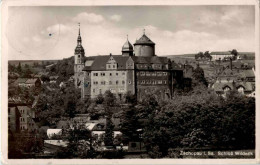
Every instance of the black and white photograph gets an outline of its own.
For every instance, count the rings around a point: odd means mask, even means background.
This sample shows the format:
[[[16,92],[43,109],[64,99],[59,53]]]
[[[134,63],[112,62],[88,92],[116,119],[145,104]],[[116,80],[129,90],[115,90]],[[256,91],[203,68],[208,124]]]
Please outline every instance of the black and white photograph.
[[[6,135],[6,143],[2,149],[8,160],[33,160],[37,165],[37,159],[46,160],[67,160],[73,165],[73,159],[91,159],[92,163],[96,160],[140,160],[139,164],[144,160],[177,160],[218,159],[255,160],[259,157],[257,149],[256,122],[257,75],[258,71],[257,61],[259,54],[259,15],[259,1],[250,1],[246,4],[201,4],[155,5],[147,3],[140,5],[99,5],[9,5],[6,9],[6,19],[2,33],[4,39],[2,48],[9,51],[2,52],[2,87],[1,119],[7,127],[2,129],[2,136]]]

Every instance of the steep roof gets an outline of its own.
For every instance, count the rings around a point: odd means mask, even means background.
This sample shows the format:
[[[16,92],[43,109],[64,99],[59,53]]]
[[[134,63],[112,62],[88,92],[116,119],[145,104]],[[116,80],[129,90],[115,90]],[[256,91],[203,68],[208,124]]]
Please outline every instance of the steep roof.
[[[101,56],[96,56],[88,57],[86,60],[86,64],[90,65],[89,66],[85,66],[83,69],[83,71],[90,70],[106,70],[106,64],[110,57],[110,55],[103,55]],[[129,58],[128,56],[116,55],[112,55],[112,56],[114,59],[118,64],[118,69],[126,69],[126,62]],[[89,61],[94,61],[92,62],[87,62]]]
[[[253,71],[254,70],[249,69],[251,70],[243,70],[240,74],[241,77],[255,77],[255,75]]]
[[[17,83],[24,83],[29,79],[27,78],[19,78],[14,82]]]
[[[19,111],[23,110],[27,110],[30,111],[32,109],[27,106],[17,106],[17,107]]]
[[[35,84],[38,79],[39,78],[32,78],[30,79],[29,79],[24,83],[29,84]]]
[[[118,70],[121,70],[126,69],[126,63],[129,58],[132,58],[135,64],[168,64],[168,58],[166,57],[161,57],[155,56],[151,57],[135,56],[130,56],[115,55],[111,55],[118,64]],[[84,66],[83,71],[92,70],[97,70],[95,71],[102,70],[106,70],[106,64],[111,56],[109,55],[102,55],[98,56],[86,57],[85,68]],[[173,69],[181,69],[176,63],[172,63]]]
[[[143,44],[148,45],[146,44],[151,45],[155,45],[155,43],[154,42],[149,39],[151,38],[148,38],[144,33],[143,35],[140,39],[136,40],[137,41],[133,44],[136,45],[141,45]]]
[[[53,80],[58,79],[60,77],[58,76],[50,76],[50,79]]]
[[[236,83],[228,82],[224,82],[226,83],[220,82],[215,82],[213,85],[214,90],[218,92],[222,92],[225,87],[227,87],[227,86],[231,88],[231,90],[236,89],[242,86],[243,87],[245,91],[253,91],[253,84],[250,82],[234,82]]]
[[[220,92],[221,90],[222,92],[224,87],[228,87],[231,88],[232,91],[234,88],[234,84],[231,82],[221,83],[223,82],[215,82],[213,85],[214,90]]]

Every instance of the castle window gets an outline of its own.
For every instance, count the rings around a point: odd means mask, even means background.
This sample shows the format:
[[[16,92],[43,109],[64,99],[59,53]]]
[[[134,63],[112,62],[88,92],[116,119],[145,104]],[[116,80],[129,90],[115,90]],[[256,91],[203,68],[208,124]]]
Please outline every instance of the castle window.
[[[112,81],[109,81],[109,84],[112,85]]]
[[[164,84],[167,84],[167,81],[164,80]]]
[[[141,77],[142,76],[145,76],[145,72],[140,72]]]
[[[80,55],[78,55],[78,58],[80,58]]]
[[[150,76],[150,72],[146,72],[146,76]]]
[[[108,64],[108,68],[111,68],[110,64],[109,66]]]
[[[125,84],[125,81],[123,79],[122,84]]]
[[[116,85],[118,85],[118,81],[116,81]]]
[[[156,72],[154,72],[153,71],[152,76],[156,76]]]
[[[95,89],[93,89],[93,93],[95,93]]]
[[[131,81],[129,81],[128,84],[131,84]]]
[[[115,65],[113,65],[113,68],[115,68]]]
[[[116,73],[116,76],[118,76],[118,73]]]
[[[102,89],[99,89],[99,93],[102,94]]]
[[[123,72],[122,75],[125,75],[125,72]]]
[[[162,72],[157,72],[157,76],[162,76]]]
[[[167,76],[167,72],[163,72],[163,75],[166,76]]]
[[[162,84],[162,80],[158,80],[158,84]]]
[[[112,73],[110,73],[110,76],[112,76]]]

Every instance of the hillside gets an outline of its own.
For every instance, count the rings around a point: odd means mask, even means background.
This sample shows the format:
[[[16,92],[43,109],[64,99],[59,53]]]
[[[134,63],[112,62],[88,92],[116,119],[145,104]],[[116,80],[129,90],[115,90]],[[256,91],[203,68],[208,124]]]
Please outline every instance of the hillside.
[[[9,60],[8,63],[12,65],[18,66],[19,62],[21,65],[22,66],[26,65],[26,64],[30,66],[39,65],[47,65],[51,64],[56,63],[61,60]]]
[[[165,56],[171,59],[176,58],[186,58],[186,59],[190,58],[195,59],[195,57],[196,53],[191,53],[193,54],[185,54],[171,55],[170,55]],[[255,57],[255,53],[253,52],[238,52],[238,55],[243,56],[241,57],[246,56],[250,59],[254,59]]]

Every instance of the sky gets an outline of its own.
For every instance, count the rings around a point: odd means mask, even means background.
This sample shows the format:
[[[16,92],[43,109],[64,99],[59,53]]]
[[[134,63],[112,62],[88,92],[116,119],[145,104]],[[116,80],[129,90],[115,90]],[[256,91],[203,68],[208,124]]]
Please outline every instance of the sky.
[[[9,7],[8,16],[8,20],[5,34],[8,40],[8,60],[38,60],[61,59],[73,56],[77,41],[79,25],[77,24],[80,23],[82,42],[86,56],[107,55],[111,53],[115,55],[121,54],[122,47],[128,37],[130,43],[134,44],[142,35],[145,28],[145,34],[156,44],[155,53],[159,56],[185,54],[209,51],[226,51],[236,49],[241,52],[253,52],[255,45],[255,15],[254,6],[212,6],[115,6],[55,7]]]

